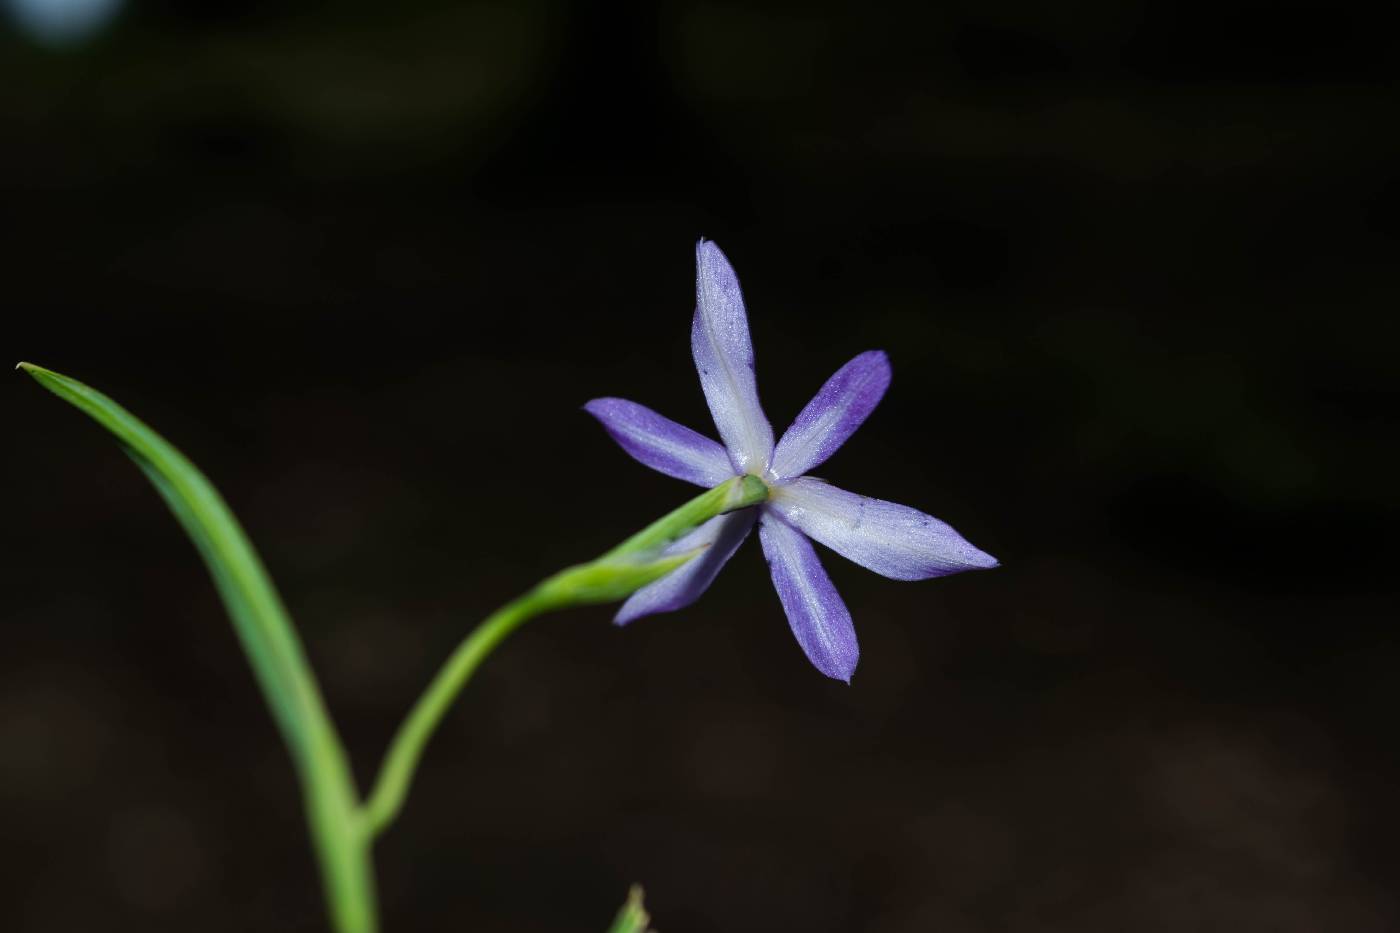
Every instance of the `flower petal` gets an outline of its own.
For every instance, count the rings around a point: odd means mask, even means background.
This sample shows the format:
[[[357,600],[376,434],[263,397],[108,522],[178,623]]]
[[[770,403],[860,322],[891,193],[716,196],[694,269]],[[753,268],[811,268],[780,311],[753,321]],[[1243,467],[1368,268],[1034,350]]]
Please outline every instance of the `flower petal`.
[[[619,398],[599,398],[584,405],[585,410],[599,420],[610,435],[634,459],[664,474],[705,487],[712,487],[733,477],[734,470],[724,448],[718,443],[639,404]]]
[[[756,518],[757,508],[748,508],[714,517],[668,547],[665,552],[672,554],[707,546],[706,551],[666,576],[636,591],[623,605],[614,619],[616,624],[622,625],[647,615],[678,610],[695,602],[711,584],[721,569],[750,533]]]
[[[909,507],[853,494],[811,477],[802,477],[773,487],[769,506],[807,535],[845,557],[881,575],[900,580],[927,579],[967,570],[999,566],[995,559],[970,544],[946,523]]]
[[[799,415],[777,443],[771,469],[778,479],[800,476],[829,458],[859,427],[879,403],[890,383],[891,371],[887,355],[882,351],[868,351],[857,356],[840,369],[827,381]]]
[[[760,529],[760,538],[774,584],[794,634],[808,659],[825,675],[849,683],[859,658],[858,643],[849,611],[822,566],[810,542],[797,530],[770,513],[765,513]]]
[[[758,401],[754,371],[754,356],[745,309],[737,277],[724,255],[714,243],[702,240],[697,245],[697,305],[692,328],[692,350],[704,393],[719,433],[727,448],[737,472],[762,474],[767,468],[773,452],[773,431]]]

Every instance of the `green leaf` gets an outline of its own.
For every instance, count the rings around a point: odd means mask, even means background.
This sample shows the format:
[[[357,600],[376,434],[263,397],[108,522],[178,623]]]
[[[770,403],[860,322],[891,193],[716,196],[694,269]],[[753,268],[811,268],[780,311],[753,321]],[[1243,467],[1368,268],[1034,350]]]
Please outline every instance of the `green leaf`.
[[[361,933],[375,929],[373,882],[368,856],[368,837],[357,809],[358,797],[346,757],[296,633],[280,597],[249,540],[215,487],[181,452],[107,396],[74,379],[26,362],[18,367],[111,432],[154,485],[197,548],[211,574],[275,720],[293,758],[300,779],[330,907],[339,930]]]
[[[643,889],[635,884],[630,890],[628,899],[617,915],[608,933],[649,933],[650,915],[644,910],[643,899]]]

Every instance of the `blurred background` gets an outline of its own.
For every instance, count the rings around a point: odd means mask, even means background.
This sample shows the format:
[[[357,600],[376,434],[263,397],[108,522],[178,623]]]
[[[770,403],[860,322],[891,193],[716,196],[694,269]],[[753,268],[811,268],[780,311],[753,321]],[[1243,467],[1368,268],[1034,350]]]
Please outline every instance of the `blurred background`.
[[[31,360],[100,386],[182,447],[220,485],[263,553],[298,621],[363,783],[416,692],[470,625],[547,573],[598,552],[691,495],[691,488],[632,463],[579,408],[590,397],[621,394],[709,432],[688,346],[696,237],[718,240],[746,286],[764,404],[780,430],[835,368],[863,349],[888,349],[896,376],[884,405],[821,474],[843,486],[931,511],[1003,561],[1003,569],[918,584],[889,582],[827,553],[825,562],[855,616],[864,654],[851,688],[821,678],[800,654],[752,543],[696,607],[617,631],[605,606],[532,623],[486,664],[431,747],[407,809],[377,850],[387,931],[602,931],[632,881],[644,884],[661,931],[1382,931],[1398,926],[1395,606],[1400,170],[1396,37],[1354,7],[1227,3],[939,3],[907,8],[776,2],[161,2],[2,0],[0,193],[5,219],[3,361]],[[291,769],[202,565],[151,488],[102,431],[18,373],[0,391],[6,536],[0,547],[0,930],[317,931],[325,923]]]

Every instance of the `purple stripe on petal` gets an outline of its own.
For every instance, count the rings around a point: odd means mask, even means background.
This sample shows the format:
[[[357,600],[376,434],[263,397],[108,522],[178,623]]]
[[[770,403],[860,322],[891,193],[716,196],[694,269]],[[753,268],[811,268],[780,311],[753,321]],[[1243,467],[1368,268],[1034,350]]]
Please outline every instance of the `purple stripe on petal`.
[[[754,371],[754,356],[744,304],[738,280],[727,259],[714,243],[702,240],[697,245],[697,305],[692,328],[692,351],[704,392],[716,426],[738,473],[752,472],[761,475],[767,468],[773,452],[773,431],[758,401]]]
[[[794,634],[808,659],[825,675],[849,683],[859,658],[859,647],[849,611],[824,570],[810,542],[798,531],[773,515],[765,513],[760,529],[760,538],[774,584]]]
[[[666,552],[672,554],[703,547],[708,549],[673,572],[635,592],[622,606],[615,618],[616,624],[622,625],[647,615],[678,610],[695,602],[711,584],[721,569],[748,536],[756,518],[757,508],[748,508],[711,519],[667,548]]]
[[[664,474],[705,487],[712,487],[732,477],[735,472],[724,448],[718,443],[639,404],[619,398],[602,398],[591,401],[584,406],[585,410],[599,420],[610,435],[636,460]]]
[[[914,580],[942,576],[970,569],[998,567],[998,561],[969,543],[949,525],[915,509],[881,500],[856,495],[809,476],[773,486],[769,507],[807,535],[850,560],[886,577],[903,580]]]
[[[891,371],[888,358],[883,351],[868,351],[857,356],[835,373],[822,387],[778,441],[771,469],[778,479],[802,475],[829,458],[859,427],[879,403],[890,383]]]

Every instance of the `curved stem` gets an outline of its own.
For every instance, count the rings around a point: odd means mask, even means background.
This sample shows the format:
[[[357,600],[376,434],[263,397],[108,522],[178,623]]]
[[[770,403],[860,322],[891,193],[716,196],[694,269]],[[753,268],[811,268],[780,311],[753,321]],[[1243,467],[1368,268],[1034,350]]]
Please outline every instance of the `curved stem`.
[[[24,362],[19,367],[114,434],[159,491],[204,558],[296,767],[329,909],[336,933],[374,933],[378,925],[371,847],[374,837],[391,823],[399,811],[428,741],[452,702],[484,658],[525,620],[554,609],[622,599],[694,558],[699,550],[669,554],[665,547],[690,530],[722,513],[758,504],[768,498],[767,486],[754,476],[736,477],[698,496],[596,560],[560,572],[490,616],[462,642],[445,663],[395,735],[371,796],[361,805],[347,757],[289,615],[250,541],[213,485],[185,456],[110,398],[76,380]]]
[[[401,809],[415,771],[430,738],[450,706],[485,657],[525,621],[549,611],[585,604],[618,600],[692,559],[698,552],[663,555],[664,547],[700,524],[720,514],[755,505],[767,499],[768,487],[754,476],[738,477],[699,495],[596,560],[560,572],[490,615],[458,645],[414,706],[394,736],[374,786],[362,810],[371,838],[387,829]]]
[[[363,808],[367,831],[371,837],[383,831],[394,819],[402,807],[409,785],[429,739],[453,701],[482,661],[512,632],[526,621],[554,607],[536,588],[493,613],[459,644],[422,695],[398,730],[382,765],[373,790]]]

